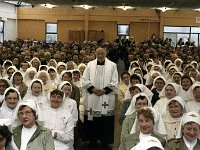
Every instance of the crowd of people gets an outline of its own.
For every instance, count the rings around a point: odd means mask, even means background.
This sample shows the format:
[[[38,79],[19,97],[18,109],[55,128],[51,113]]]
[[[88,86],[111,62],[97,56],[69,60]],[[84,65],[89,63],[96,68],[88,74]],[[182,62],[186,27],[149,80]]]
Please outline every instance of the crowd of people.
[[[17,149],[24,150],[28,149],[47,150],[71,150],[75,149],[108,150],[112,149],[111,144],[115,143],[119,150],[149,150],[153,149],[164,150],[172,150],[183,149],[195,150],[199,149],[200,125],[200,65],[199,47],[189,42],[186,43],[178,42],[175,48],[169,39],[163,40],[154,36],[150,39],[146,40],[140,43],[135,42],[133,38],[127,39],[118,39],[113,42],[107,41],[68,42],[66,43],[57,42],[53,43],[46,43],[45,41],[27,40],[4,41],[0,46],[0,104],[0,149]],[[88,145],[84,147],[81,144],[80,139],[83,141],[89,141]],[[1,130],[5,129],[6,135]],[[1,144],[4,139],[4,144]]]

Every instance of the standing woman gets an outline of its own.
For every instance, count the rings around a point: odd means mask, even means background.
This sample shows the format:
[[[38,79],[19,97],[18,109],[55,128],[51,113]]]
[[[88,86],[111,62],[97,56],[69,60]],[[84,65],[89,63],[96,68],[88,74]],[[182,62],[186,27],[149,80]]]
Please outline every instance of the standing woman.
[[[28,88],[28,87],[23,81],[23,76],[21,72],[19,71],[15,72],[14,72],[12,76],[10,81],[11,81],[12,86],[17,89],[20,93],[22,100],[25,95],[26,95]]]
[[[200,135],[200,117],[198,113],[194,112],[189,112],[184,115],[180,124],[179,131],[176,138],[168,141],[168,142],[165,149],[168,150],[199,150],[200,148],[200,142],[198,138]]]

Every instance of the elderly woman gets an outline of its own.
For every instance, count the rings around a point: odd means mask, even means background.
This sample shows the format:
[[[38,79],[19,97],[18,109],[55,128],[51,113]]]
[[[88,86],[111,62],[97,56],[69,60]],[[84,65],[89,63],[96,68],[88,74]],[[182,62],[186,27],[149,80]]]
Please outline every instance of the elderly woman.
[[[180,87],[181,86],[175,83],[169,83],[167,84],[166,84],[164,88],[162,90],[159,95],[160,99],[155,103],[154,108],[160,113],[163,118],[168,114],[168,111],[165,109],[162,108],[167,108],[167,105],[168,101],[176,96],[180,96],[182,94],[182,90],[181,92],[182,88]]]
[[[151,135],[157,138],[161,141],[162,145],[165,145],[165,140],[155,129],[155,127],[159,130],[163,129],[164,125],[164,124],[159,116],[159,114],[157,114],[155,110],[148,108],[150,107],[144,107],[146,108],[142,108],[137,111],[137,119],[134,124],[132,128],[131,134],[127,135],[123,137],[122,138],[120,145],[119,150],[131,149],[132,148],[136,145],[142,140],[146,137]]]
[[[20,94],[18,90],[12,87],[10,87],[6,89],[4,93],[4,100],[1,108],[0,109],[0,118],[5,119],[13,119],[15,111],[17,106],[21,100],[21,98]]]
[[[35,77],[36,78],[42,80],[44,87],[44,91],[46,96],[50,91],[51,91],[56,88],[56,87],[55,83],[54,86],[51,82],[50,76],[49,75],[47,71],[41,70],[43,71],[38,71]]]
[[[23,99],[23,100],[30,99],[34,100],[40,108],[41,110],[45,109],[43,108],[46,107],[48,103],[47,102],[46,95],[45,97],[43,82],[39,79],[36,79],[32,80],[32,81],[29,86],[28,89],[27,93]]]
[[[200,142],[198,138],[200,135],[200,117],[198,113],[194,112],[189,112],[184,115],[180,124],[179,131],[176,138],[168,141],[168,142],[165,149],[168,150],[199,150],[200,148]]]
[[[73,150],[74,130],[74,121],[72,115],[68,110],[63,107],[62,107],[65,97],[64,99],[64,94],[62,91],[58,90],[54,90],[50,92],[50,107],[43,110],[44,123],[44,127],[49,128],[52,132],[52,136],[54,140],[55,148],[55,150]]]
[[[185,104],[182,98],[178,96],[176,96],[170,100],[169,101],[167,105],[167,110],[168,108],[169,114],[162,120],[164,121],[167,132],[168,133],[166,139],[167,137],[167,140],[171,139],[176,137],[178,126],[179,128],[180,124],[183,114],[185,111]]]
[[[129,105],[128,109],[125,114],[126,117],[122,125],[122,129],[121,134],[123,136],[127,134],[130,134],[132,127],[134,123],[135,119],[137,115],[136,111],[143,107],[147,106],[151,107],[151,102],[146,94],[142,93],[139,93],[137,94],[132,98],[130,106]]]
[[[15,116],[16,116],[14,121],[15,125],[18,124],[20,125],[13,130],[14,140],[14,141],[18,149],[23,150],[28,150],[26,149],[33,150],[55,150],[54,142],[52,136],[52,134],[50,130],[41,126],[41,124],[43,120],[41,112],[39,108],[34,101],[33,101],[29,99],[25,100],[18,105]]]
[[[37,70],[33,67],[31,67],[27,69],[24,76],[24,82],[25,82],[28,87],[30,83],[34,78],[37,72]]]
[[[21,72],[17,71],[18,72],[14,72],[10,80],[11,83],[13,87],[17,89],[20,93],[22,100],[23,98],[27,92],[28,88],[28,87],[23,81],[23,76]]]

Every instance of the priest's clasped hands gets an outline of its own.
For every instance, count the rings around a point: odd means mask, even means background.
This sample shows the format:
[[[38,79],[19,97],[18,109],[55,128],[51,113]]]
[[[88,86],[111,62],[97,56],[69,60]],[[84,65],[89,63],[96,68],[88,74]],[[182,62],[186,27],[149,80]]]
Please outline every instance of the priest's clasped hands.
[[[106,91],[103,89],[94,88],[93,90],[92,90],[95,95],[100,96],[104,94],[105,94]]]

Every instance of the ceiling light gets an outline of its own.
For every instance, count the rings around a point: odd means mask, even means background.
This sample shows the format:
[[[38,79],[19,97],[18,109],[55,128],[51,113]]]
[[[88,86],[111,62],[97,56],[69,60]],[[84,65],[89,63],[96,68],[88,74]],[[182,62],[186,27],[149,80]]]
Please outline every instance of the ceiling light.
[[[118,6],[115,8],[119,8],[124,10],[125,11],[128,9],[133,9],[133,7],[129,6]]]
[[[48,8],[52,8],[56,6],[51,4],[50,4],[46,3],[48,4],[41,4],[41,6]]]
[[[199,12],[200,12],[200,8],[196,9],[193,10],[195,10]]]
[[[89,9],[93,7],[92,6],[86,5],[81,5],[79,6],[85,9]]]
[[[166,7],[158,7],[160,8],[155,8],[162,11],[163,12],[167,11],[168,10],[172,10],[172,8]]]

